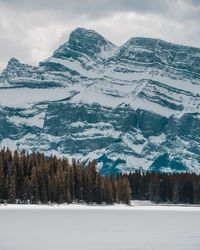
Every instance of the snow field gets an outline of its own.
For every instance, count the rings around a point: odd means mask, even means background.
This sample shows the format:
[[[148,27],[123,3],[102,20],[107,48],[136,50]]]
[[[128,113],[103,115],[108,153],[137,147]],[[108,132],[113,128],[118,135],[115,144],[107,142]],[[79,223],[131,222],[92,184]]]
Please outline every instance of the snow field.
[[[65,205],[44,206],[30,205],[16,205],[0,206],[0,219],[1,223],[0,236],[0,249],[5,250],[53,250],[57,249],[82,250],[143,250],[200,250],[200,231],[198,230],[200,217],[200,207],[180,207],[153,206],[147,203],[136,207],[123,205],[109,206]]]

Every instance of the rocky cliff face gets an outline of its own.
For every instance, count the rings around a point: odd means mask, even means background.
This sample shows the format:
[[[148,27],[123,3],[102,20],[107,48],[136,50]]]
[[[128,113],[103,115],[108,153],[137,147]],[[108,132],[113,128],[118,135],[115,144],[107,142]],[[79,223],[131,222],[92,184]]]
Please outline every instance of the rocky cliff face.
[[[51,57],[40,63],[38,67],[22,64],[16,59],[12,58],[0,76],[0,145],[20,150],[41,151],[49,155],[54,154],[70,158],[75,157],[81,160],[97,159],[99,169],[103,174],[132,171],[139,169],[171,172],[172,171],[189,171],[200,173],[200,49],[172,44],[157,39],[141,38],[132,38],[119,48],[94,31],[78,28],[71,33],[69,41],[58,48]]]

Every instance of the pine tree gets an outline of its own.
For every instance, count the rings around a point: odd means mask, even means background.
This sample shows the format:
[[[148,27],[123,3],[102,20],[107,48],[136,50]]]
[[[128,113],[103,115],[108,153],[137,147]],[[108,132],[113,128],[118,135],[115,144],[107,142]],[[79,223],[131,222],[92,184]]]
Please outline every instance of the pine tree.
[[[32,194],[31,201],[34,203],[38,203],[40,201],[39,192],[38,177],[37,171],[36,167],[33,167],[32,171],[31,182],[32,190]]]
[[[0,202],[1,204],[6,197],[5,188],[5,175],[3,169],[3,161],[0,157]]]
[[[113,179],[112,183],[113,181],[113,193],[114,201],[117,203],[119,203],[119,189],[117,181],[114,179]]]
[[[74,174],[75,168],[74,170],[74,165],[72,165],[69,169],[69,189],[71,197],[71,200],[74,201],[75,197],[75,181]]]
[[[96,171],[96,162],[94,161],[86,165],[75,160],[70,164],[67,159],[57,159],[54,155],[47,159],[44,154],[39,153],[35,154],[34,152],[30,155],[24,151],[19,154],[16,150],[13,155],[9,149],[3,148],[0,152],[0,202],[6,200],[11,203],[20,202],[27,202],[36,203],[40,202],[44,203],[49,202],[66,202],[70,203],[75,200],[77,201],[94,202],[100,203],[105,202],[110,203],[117,202],[130,203],[131,196],[130,187],[134,198],[139,199],[149,199],[158,202],[191,203],[200,203],[200,176],[188,173],[176,174],[164,174],[152,172],[143,173],[139,171],[128,175],[119,174],[116,178],[112,175],[107,177],[102,177],[102,175]]]
[[[12,175],[11,179],[10,180],[8,192],[8,203],[14,204],[16,201],[16,191],[15,184],[16,186],[15,179],[15,175]]]
[[[123,176],[119,183],[119,200],[127,204],[130,204],[131,196],[131,191],[129,182],[128,178],[124,176],[124,178]]]
[[[24,182],[22,197],[23,202],[27,203],[27,202],[31,200],[32,191],[31,190],[31,184],[29,179],[28,176],[26,176]]]
[[[110,177],[107,177],[105,180],[104,189],[105,187],[104,192],[104,196],[105,202],[109,204],[113,204],[114,200],[113,193],[113,189]]]
[[[82,174],[80,166],[75,166],[75,177],[74,175],[75,181],[75,198],[79,201],[83,199],[83,195],[82,182]]]
[[[72,203],[71,195],[69,189],[68,189],[66,194],[67,198],[66,196],[67,202],[68,204]]]
[[[102,182],[102,178],[100,174],[98,173],[97,172],[94,186],[94,202],[98,202],[96,203],[101,204],[103,200],[103,191]]]
[[[95,161],[88,163],[87,173],[87,177],[86,194],[86,202],[88,202],[89,203],[94,201],[94,191],[96,176],[96,171],[95,167],[96,165],[96,161]]]

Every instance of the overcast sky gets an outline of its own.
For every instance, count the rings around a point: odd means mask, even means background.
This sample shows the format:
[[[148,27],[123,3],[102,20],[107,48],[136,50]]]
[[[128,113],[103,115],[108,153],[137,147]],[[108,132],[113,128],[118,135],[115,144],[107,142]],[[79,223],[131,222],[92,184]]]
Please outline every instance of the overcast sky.
[[[200,47],[200,0],[97,0],[0,0],[0,71],[7,65],[7,61],[12,57],[18,58],[21,62],[37,65],[39,61],[43,60],[52,55],[53,51],[61,44],[67,41],[72,30],[78,27],[82,27],[96,30],[99,33],[115,44],[120,45],[132,37],[138,36],[160,38],[164,40],[181,44]]]

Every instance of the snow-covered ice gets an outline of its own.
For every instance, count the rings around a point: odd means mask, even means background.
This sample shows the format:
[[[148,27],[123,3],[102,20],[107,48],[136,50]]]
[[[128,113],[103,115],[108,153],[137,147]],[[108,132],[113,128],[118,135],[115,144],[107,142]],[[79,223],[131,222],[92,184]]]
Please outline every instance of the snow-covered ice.
[[[14,205],[0,205],[0,219],[1,223],[0,238],[0,249],[5,250],[60,250],[64,249],[75,250],[92,250],[96,249],[101,250],[158,250],[200,250],[200,233],[199,229],[200,213],[200,207],[160,206],[152,206],[152,204],[146,203],[135,202],[135,206],[118,205],[114,206],[107,206],[67,205],[46,205]]]

